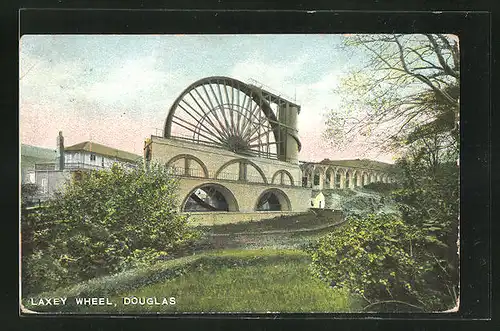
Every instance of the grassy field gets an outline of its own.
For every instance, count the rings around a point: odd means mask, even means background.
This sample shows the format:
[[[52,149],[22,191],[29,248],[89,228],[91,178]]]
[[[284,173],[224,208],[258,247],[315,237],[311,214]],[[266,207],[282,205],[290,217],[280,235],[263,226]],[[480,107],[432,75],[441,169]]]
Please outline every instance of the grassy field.
[[[64,306],[31,306],[31,297],[24,297],[23,303],[27,309],[44,312],[91,313],[166,313],[237,312],[344,312],[360,310],[363,302],[358,298],[340,289],[334,289],[312,276],[309,270],[310,257],[302,248],[330,231],[342,221],[341,215],[307,213],[306,214],[260,221],[199,228],[204,234],[195,246],[152,266],[130,270],[114,275],[97,278],[49,293],[42,293],[34,297],[35,303],[39,298],[64,297],[68,299]],[[76,304],[76,298],[105,298],[110,304],[89,306]],[[138,304],[126,304],[126,298],[137,298]],[[171,298],[175,298],[175,304],[171,304]]]
[[[265,220],[244,222],[220,224],[209,226],[198,226],[199,229],[210,234],[225,234],[229,235],[241,233],[257,232],[261,233],[265,231],[275,232],[280,231],[286,231],[290,232],[318,228],[334,224],[342,221],[342,215],[339,213],[336,214],[324,212],[319,214],[311,212],[290,216],[277,217]]]
[[[29,302],[25,301],[29,308],[39,311],[61,311],[81,313],[124,313],[227,312],[346,312],[359,310],[362,304],[358,299],[339,289],[332,289],[326,284],[312,277],[309,272],[309,257],[304,252],[297,250],[286,250],[261,249],[257,250],[227,250],[178,259],[161,263],[152,268],[132,271],[80,284],[71,288],[43,294],[39,297],[68,297],[66,306],[29,307]],[[76,297],[105,297],[114,305],[108,306],[93,306],[75,305]],[[150,304],[134,304],[124,305],[124,297],[150,298]],[[175,304],[164,304],[163,297],[168,301],[175,297]]]

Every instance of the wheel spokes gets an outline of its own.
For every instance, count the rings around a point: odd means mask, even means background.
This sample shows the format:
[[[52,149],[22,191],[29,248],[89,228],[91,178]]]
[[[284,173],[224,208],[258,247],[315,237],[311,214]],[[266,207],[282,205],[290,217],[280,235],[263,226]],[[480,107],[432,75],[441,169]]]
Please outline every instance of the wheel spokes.
[[[276,132],[273,125],[274,121],[268,118],[263,109],[265,103],[274,115],[275,111],[251,89],[246,88],[237,82],[217,78],[209,80],[187,91],[177,103],[170,121],[176,127],[171,136],[175,137],[179,132],[179,136],[191,137],[193,141],[206,143],[231,150],[236,153],[249,151],[269,157],[277,157],[278,142],[275,136]]]

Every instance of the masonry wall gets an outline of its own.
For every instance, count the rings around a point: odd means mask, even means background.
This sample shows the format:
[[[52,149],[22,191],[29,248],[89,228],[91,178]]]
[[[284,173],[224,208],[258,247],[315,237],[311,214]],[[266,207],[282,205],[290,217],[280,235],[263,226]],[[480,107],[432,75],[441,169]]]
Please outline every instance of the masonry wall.
[[[302,214],[302,212],[285,212],[269,211],[267,212],[253,212],[249,213],[233,212],[197,212],[189,213],[191,222],[196,225],[212,225],[232,223],[254,221],[256,221],[278,217],[285,216]]]
[[[36,184],[40,187],[40,197],[49,197],[57,191],[61,190],[64,184],[71,176],[70,172],[66,171],[46,170],[48,171],[38,170],[36,171],[35,180]]]
[[[166,164],[169,160],[178,155],[185,154],[190,154],[200,159],[211,172],[215,172],[228,162],[234,160],[243,158],[256,164],[266,175],[267,183],[271,183],[273,175],[280,170],[286,170],[293,176],[294,185],[301,186],[302,173],[298,164],[290,163],[278,160],[253,157],[243,157],[233,152],[217,148],[179,140],[168,139],[160,137],[152,136],[152,161]]]
[[[291,212],[306,212],[310,206],[311,190],[300,186],[290,186],[268,185],[253,183],[244,183],[233,181],[227,181],[211,179],[183,177],[180,181],[179,186],[178,195],[181,205],[190,194],[198,187],[207,184],[215,184],[220,185],[228,189],[232,194],[236,200],[239,212],[254,212],[259,198],[263,192],[269,189],[277,189],[283,192],[289,199],[291,207]]]

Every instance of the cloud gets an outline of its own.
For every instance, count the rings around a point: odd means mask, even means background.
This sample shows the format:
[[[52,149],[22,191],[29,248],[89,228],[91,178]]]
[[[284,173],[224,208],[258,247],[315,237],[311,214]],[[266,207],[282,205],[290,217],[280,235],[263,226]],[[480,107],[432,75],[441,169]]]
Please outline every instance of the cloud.
[[[144,137],[155,133],[155,128],[162,129],[169,108],[177,96],[189,85],[200,78],[213,75],[229,76],[246,82],[255,79],[273,92],[295,101],[302,106],[299,118],[299,131],[303,144],[301,160],[320,160],[324,158],[345,158],[356,152],[355,148],[349,150],[350,154],[332,150],[321,136],[324,128],[323,115],[339,102],[334,89],[344,68],[340,65],[330,69],[330,64],[321,66],[321,62],[325,55],[331,56],[327,49],[322,49],[323,58],[303,39],[301,46],[285,53],[275,51],[282,48],[284,41],[266,46],[266,36],[243,44],[239,38],[221,39],[220,44],[230,51],[217,53],[210,48],[218,42],[211,40],[195,43],[191,40],[166,38],[164,43],[157,39],[146,41],[142,39],[126,38],[122,41],[111,38],[86,38],[59,39],[56,50],[51,47],[51,39],[35,44],[35,38],[23,40],[20,57],[20,104],[21,142],[52,148],[59,130],[63,130],[67,142],[73,144],[92,138],[94,141],[140,154]],[[78,47],[82,48],[83,56],[74,50]],[[237,54],[230,53],[237,48]]]
[[[158,90],[167,83],[173,80],[173,75],[166,72],[160,71],[155,68],[155,55],[142,58],[124,60],[123,65],[119,65],[111,69],[106,78],[102,81],[95,82],[88,91],[88,97],[96,101],[105,104],[127,103],[134,102],[147,103],[151,100],[151,96],[158,98]]]

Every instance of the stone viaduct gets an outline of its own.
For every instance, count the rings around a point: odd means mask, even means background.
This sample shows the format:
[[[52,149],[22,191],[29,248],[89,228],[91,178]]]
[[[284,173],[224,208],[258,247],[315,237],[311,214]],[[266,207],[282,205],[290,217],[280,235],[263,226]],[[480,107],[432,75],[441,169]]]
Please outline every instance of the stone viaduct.
[[[287,214],[301,213],[309,210],[313,190],[328,188],[345,188],[359,186],[371,182],[392,180],[385,172],[330,163],[300,163],[298,157],[301,147],[297,129],[297,118],[300,112],[300,106],[268,90],[227,77],[206,77],[188,86],[176,99],[169,111],[162,136],[153,135],[146,140],[144,149],[146,166],[155,163],[166,165],[171,173],[180,179],[178,193],[181,211],[190,213],[191,217],[203,223],[229,222],[264,219]]]
[[[303,173],[302,182],[303,186],[311,188],[314,190],[355,188],[364,186],[368,184],[376,182],[391,183],[395,182],[395,177],[390,169],[390,165],[367,160],[339,160],[335,161],[326,159],[318,163],[308,162],[301,163],[301,169]]]

